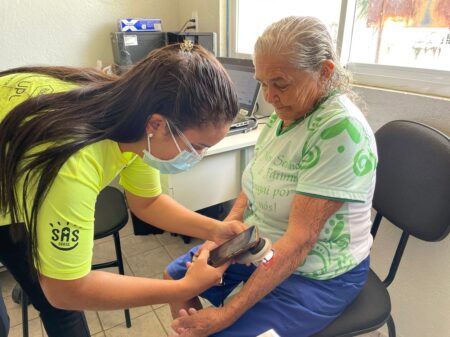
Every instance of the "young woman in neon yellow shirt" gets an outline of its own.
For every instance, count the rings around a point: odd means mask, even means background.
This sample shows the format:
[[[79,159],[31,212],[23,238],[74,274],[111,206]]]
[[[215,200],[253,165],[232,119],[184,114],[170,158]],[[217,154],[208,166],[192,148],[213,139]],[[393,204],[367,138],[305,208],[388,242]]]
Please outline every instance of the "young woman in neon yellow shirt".
[[[189,169],[201,159],[206,150],[224,137],[238,110],[237,98],[230,79],[220,64],[209,52],[198,46],[171,45],[153,52],[124,75],[117,77],[86,69],[54,68],[18,68],[0,73],[0,260],[12,273],[40,312],[49,337],[90,336],[82,310],[111,310],[166,302],[181,297],[188,299],[219,281],[225,267],[216,270],[207,264],[208,250],[190,268],[190,272],[180,281],[168,281],[117,275],[100,271],[91,271],[94,224],[94,212],[97,195],[118,175],[125,190],[129,207],[142,220],[169,231],[221,242],[241,231],[245,226],[238,221],[220,222],[200,215],[185,208],[160,191],[159,173],[176,173]],[[56,223],[72,232],[71,246],[61,247],[52,230]]]

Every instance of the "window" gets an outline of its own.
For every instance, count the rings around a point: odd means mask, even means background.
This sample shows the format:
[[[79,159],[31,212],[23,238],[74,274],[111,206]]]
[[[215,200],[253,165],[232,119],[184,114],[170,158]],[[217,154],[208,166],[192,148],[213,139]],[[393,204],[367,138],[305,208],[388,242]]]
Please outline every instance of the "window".
[[[327,25],[332,36],[335,41],[337,37],[337,30],[339,22],[339,16],[341,4],[339,0],[317,0],[313,1],[309,0],[243,0],[237,1],[236,22],[238,28],[236,32],[236,54],[251,54],[257,38],[264,30],[268,25],[284,17],[297,13],[301,13],[306,16],[314,16],[319,18]],[[327,7],[326,11],[322,10]]]
[[[341,61],[353,74],[355,83],[450,97],[450,0],[344,0],[340,1],[330,0],[232,0],[231,33],[231,56],[248,57],[257,38],[270,23],[289,15],[307,15],[319,17],[328,27],[337,49],[341,51]]]
[[[367,63],[433,69],[450,71],[450,0],[429,0],[423,1],[401,0],[359,0],[356,4],[356,13],[354,22],[352,43],[350,55],[350,62]]]

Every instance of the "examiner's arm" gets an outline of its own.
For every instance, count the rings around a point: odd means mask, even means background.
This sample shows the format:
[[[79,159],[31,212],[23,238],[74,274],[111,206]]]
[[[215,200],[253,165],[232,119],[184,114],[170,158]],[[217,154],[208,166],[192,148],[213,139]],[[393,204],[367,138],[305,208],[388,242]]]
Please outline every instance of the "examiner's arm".
[[[39,280],[45,295],[49,302],[55,307],[68,310],[112,310],[162,303],[181,298],[187,299],[218,283],[226,267],[213,268],[206,263],[209,255],[208,250],[203,250],[195,262],[191,264],[185,277],[179,280],[162,280],[120,275],[99,271],[91,271],[84,277],[74,280],[60,280],[40,275]]]
[[[234,296],[223,308],[209,309],[202,310],[191,316],[181,317],[174,321],[173,327],[187,329],[181,336],[205,336],[225,328],[233,323],[244,313],[266,295],[291,274],[298,266],[302,264],[308,253],[314,245],[327,219],[342,206],[341,202],[296,195],[291,209],[288,228],[284,236],[273,245],[274,254],[274,261],[269,267],[259,266],[245,284],[239,293]]]
[[[242,231],[246,228],[241,222],[235,221],[222,222],[196,213],[186,208],[167,195],[163,194],[152,198],[145,198],[134,195],[132,193],[126,192],[129,207],[137,217],[144,221],[167,231],[213,241],[219,244]]]

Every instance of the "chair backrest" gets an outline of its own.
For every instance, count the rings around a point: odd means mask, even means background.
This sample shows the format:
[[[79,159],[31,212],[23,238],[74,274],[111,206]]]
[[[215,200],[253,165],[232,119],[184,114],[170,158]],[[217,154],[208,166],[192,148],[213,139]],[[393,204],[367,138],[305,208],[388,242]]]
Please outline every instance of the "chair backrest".
[[[95,240],[111,235],[116,232],[117,232],[127,224],[128,220],[128,211],[125,199],[123,193],[115,187],[110,186],[106,186],[98,195],[95,208],[94,236]]]
[[[398,120],[386,124],[375,133],[378,149],[379,163],[377,169],[377,180],[373,203],[374,208],[396,226],[417,238],[427,241],[440,241],[448,235],[450,228],[450,138],[444,134],[424,124],[412,121]]]

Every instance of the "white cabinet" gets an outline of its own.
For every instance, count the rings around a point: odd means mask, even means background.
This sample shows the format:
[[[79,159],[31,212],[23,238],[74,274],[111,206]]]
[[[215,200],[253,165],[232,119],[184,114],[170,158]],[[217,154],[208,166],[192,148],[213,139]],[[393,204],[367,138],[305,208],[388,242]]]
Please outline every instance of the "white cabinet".
[[[251,158],[256,141],[261,128],[247,133],[229,136],[225,138],[215,146],[209,149],[204,159],[191,170],[181,173],[173,175],[161,175],[161,180],[164,193],[169,195],[183,205],[192,210],[197,210],[233,199],[237,197],[241,190],[241,177],[243,170]]]

